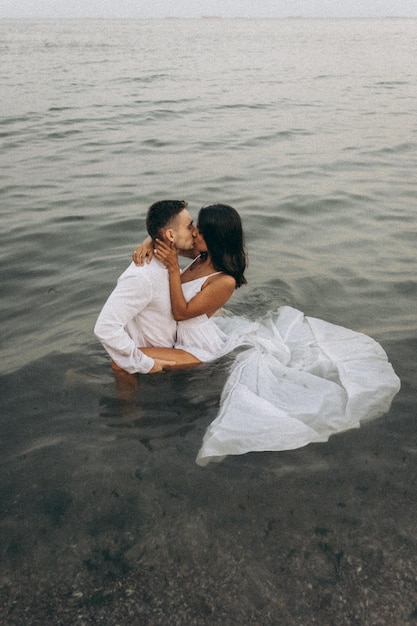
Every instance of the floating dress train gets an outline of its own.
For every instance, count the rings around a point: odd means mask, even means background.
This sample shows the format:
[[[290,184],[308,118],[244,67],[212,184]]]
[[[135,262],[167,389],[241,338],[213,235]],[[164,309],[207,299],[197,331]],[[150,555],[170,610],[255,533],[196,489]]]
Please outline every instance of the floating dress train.
[[[311,317],[292,307],[283,306],[276,313],[256,323],[239,316],[201,317],[178,323],[178,346],[190,351],[203,361],[215,360],[238,347],[246,347],[236,357],[221,395],[219,413],[206,432],[196,460],[199,465],[221,460],[228,455],[238,455],[253,451],[281,451],[299,448],[313,442],[326,442],[330,436],[359,426],[386,413],[400,387],[400,382],[391,365],[383,348],[369,336]]]

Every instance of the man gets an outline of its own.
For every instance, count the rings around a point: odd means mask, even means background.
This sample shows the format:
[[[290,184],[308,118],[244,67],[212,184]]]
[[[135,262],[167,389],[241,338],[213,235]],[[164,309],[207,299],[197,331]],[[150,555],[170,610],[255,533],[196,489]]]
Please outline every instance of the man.
[[[94,332],[113,360],[113,367],[131,373],[155,373],[176,362],[153,358],[137,348],[174,346],[176,335],[176,323],[172,314],[170,297],[168,272],[161,262],[154,257],[151,262],[139,267],[132,263],[119,278],[116,287],[107,300],[97,320]],[[148,210],[146,224],[149,235],[153,240],[157,238],[173,244],[179,250],[191,253],[194,246],[195,229],[192,218],[187,209],[188,203],[184,201],[165,200],[154,203]],[[182,358],[178,350],[179,363]]]

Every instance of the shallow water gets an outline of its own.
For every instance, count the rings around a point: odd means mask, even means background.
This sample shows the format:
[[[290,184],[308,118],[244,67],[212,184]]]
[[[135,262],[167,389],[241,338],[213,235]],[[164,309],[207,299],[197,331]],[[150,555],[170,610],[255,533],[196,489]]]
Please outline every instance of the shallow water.
[[[417,620],[415,508],[416,402],[417,349],[415,196],[417,164],[415,113],[417,20],[321,20],[1,21],[2,98],[0,102],[2,242],[1,477],[1,619],[6,624],[307,624],[407,624]],[[235,293],[228,308],[254,319],[287,303],[311,315],[370,334],[383,345],[403,384],[389,414],[361,429],[291,453],[248,454],[202,469],[193,464],[205,430],[216,414],[219,397],[232,357],[196,370],[142,378],[132,402],[120,401],[105,353],[91,333],[98,311],[144,233],[144,215],[150,203],[162,197],[186,198],[195,217],[201,205],[218,200],[234,205],[243,217],[250,259],[248,286]]]

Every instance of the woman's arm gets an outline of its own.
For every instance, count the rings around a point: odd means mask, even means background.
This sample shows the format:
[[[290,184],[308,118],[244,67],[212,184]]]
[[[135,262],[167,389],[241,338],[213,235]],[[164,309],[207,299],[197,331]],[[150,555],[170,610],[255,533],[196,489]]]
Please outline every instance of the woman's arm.
[[[207,277],[207,280],[200,292],[187,302],[184,297],[181,284],[181,277],[177,253],[174,247],[169,246],[163,242],[157,241],[155,253],[158,259],[167,267],[169,274],[169,278],[171,303],[174,319],[178,321],[189,319],[205,314],[211,316],[228,301],[235,289],[236,283],[234,278],[225,274],[218,274],[212,277]]]
[[[143,266],[145,262],[149,263],[154,255],[154,248],[152,240],[150,236],[145,238],[142,244],[136,248],[132,256],[134,263],[139,266]]]
[[[236,286],[236,282],[234,278],[225,274],[221,274],[212,277],[208,277],[200,292],[195,295],[186,305],[185,308],[177,308],[176,312],[173,311],[174,317],[177,321],[189,319],[200,315],[205,314],[210,317],[223,307],[233,294]]]

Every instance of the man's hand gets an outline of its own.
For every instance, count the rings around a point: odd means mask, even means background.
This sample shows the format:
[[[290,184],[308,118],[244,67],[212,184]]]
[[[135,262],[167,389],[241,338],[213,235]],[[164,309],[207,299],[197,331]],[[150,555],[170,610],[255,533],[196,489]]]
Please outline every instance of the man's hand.
[[[176,361],[165,360],[161,359],[156,359],[155,357],[154,361],[154,365],[150,371],[147,373],[152,374],[156,373],[166,370],[164,369],[169,369],[174,366],[176,365]]]

